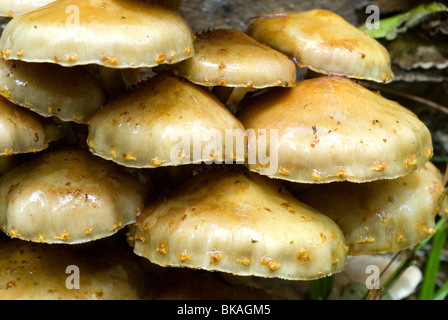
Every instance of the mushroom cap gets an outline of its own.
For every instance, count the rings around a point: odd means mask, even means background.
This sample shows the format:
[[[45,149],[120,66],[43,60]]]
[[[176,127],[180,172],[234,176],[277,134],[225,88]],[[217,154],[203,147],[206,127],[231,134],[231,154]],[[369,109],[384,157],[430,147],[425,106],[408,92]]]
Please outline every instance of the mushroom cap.
[[[30,242],[17,239],[0,240],[0,300],[142,300],[141,288],[144,278],[143,274],[131,251],[127,250],[112,243],[99,243],[86,248],[81,248],[69,246],[55,246]],[[72,288],[76,283],[75,276],[79,274],[79,289]]]
[[[404,250],[419,243],[434,232],[437,202],[444,190],[440,171],[429,161],[423,168],[404,177],[392,180],[384,180],[360,184],[355,184],[347,182],[311,186],[308,190],[295,194],[298,199],[315,208],[335,221],[343,231],[350,255],[383,253]]]
[[[112,68],[128,68],[151,67],[164,63],[175,63],[191,57],[194,53],[192,31],[177,11],[169,9],[152,1],[133,0],[131,5],[129,0],[61,0],[41,8],[20,15],[9,22],[3,31],[0,41],[0,48],[5,59],[13,59],[31,62],[40,62],[57,63],[63,66],[69,66],[91,64],[96,64]]]
[[[288,89],[276,88],[243,101],[237,115],[248,132],[258,132],[255,138],[248,138],[249,151],[263,144],[265,138],[267,150],[271,153],[269,165],[259,156],[255,160],[251,158],[253,153],[249,153],[247,164],[250,170],[275,178],[304,183],[324,183],[336,181],[366,182],[381,179],[394,179],[419,169],[432,157],[433,147],[430,131],[418,117],[408,109],[369,90],[344,77],[334,76],[326,76],[298,82],[296,87]],[[261,130],[265,130],[266,134],[260,137]]]
[[[241,156],[234,161],[244,161],[244,153],[236,152],[237,144],[225,140],[227,129],[244,135],[244,128],[238,119],[207,89],[176,76],[158,75],[142,83],[130,91],[110,101],[90,119],[87,141],[92,153],[127,167],[148,168],[214,161],[224,162],[234,156]]]
[[[195,56],[176,64],[166,67],[170,70],[194,83],[205,86],[247,87],[252,88],[263,88],[277,86],[291,87],[295,85],[297,69],[293,61],[283,54],[253,39],[244,33],[233,29],[214,29],[198,34],[194,43],[195,51]]]
[[[0,156],[6,156],[16,154],[39,152],[47,148],[50,142],[60,137],[49,132],[49,122],[35,113],[20,107],[0,96]]]
[[[0,16],[9,17],[14,17],[25,12],[37,9],[37,8],[42,7],[46,5],[56,1],[57,0],[2,0],[0,3]]]
[[[143,207],[147,192],[146,186],[135,177],[116,164],[108,162],[91,154],[87,150],[74,148],[59,149],[47,151],[13,169],[0,178],[0,225],[3,231],[11,237],[36,242],[68,244],[84,243],[113,235],[126,226],[135,222],[137,214]]]
[[[241,276],[254,276],[295,280],[311,280],[339,272],[343,269],[346,262],[346,249],[342,232],[332,220],[300,202],[276,181],[248,171],[245,167],[227,165],[202,171],[163,199],[148,204],[138,217],[131,236],[134,240],[134,252],[139,255],[160,266],[182,267],[212,271],[219,271]]]
[[[387,49],[376,40],[352,25],[336,13],[321,9],[300,12],[290,11],[281,11],[270,13],[251,19],[247,31],[248,35],[261,42],[266,44],[287,55],[294,58],[299,66],[308,68],[319,73],[343,75],[350,77],[385,83],[390,82],[394,76],[391,67],[391,60]]]
[[[86,124],[88,120],[93,114],[97,110],[106,103],[106,96],[97,78],[94,74],[83,67],[78,67],[66,68],[55,64],[43,63],[29,63],[18,60],[8,60],[0,59],[0,94],[15,104],[29,109],[45,117],[56,117],[63,121],[72,121],[78,123]]]

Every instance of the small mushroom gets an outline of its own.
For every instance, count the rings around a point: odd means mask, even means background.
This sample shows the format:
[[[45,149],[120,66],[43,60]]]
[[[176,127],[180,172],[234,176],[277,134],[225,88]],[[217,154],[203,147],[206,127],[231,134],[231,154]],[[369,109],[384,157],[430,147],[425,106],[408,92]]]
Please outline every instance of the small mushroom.
[[[179,63],[167,66],[167,69],[199,85],[212,87],[215,92],[219,89],[231,93],[234,88],[245,88],[252,90],[278,86],[287,87],[295,86],[297,69],[293,61],[283,54],[253,39],[244,33],[233,29],[213,29],[198,34],[194,42],[195,50],[195,56]],[[224,104],[227,100],[224,96],[222,100]]]
[[[133,252],[159,266],[184,267],[229,273],[240,276],[253,276],[294,280],[309,280],[323,277],[342,271],[346,262],[346,248],[342,232],[332,220],[294,198],[288,191],[275,181],[249,171],[243,166],[224,166],[202,171],[167,195],[165,199],[149,203],[138,217],[130,236],[135,240]]]
[[[81,248],[74,246],[55,246],[30,242],[17,239],[1,239],[0,244],[0,300],[141,300],[144,280],[144,275],[137,261],[133,256],[132,252],[114,242],[106,242],[102,241],[88,247]]]
[[[119,166],[94,156],[86,150],[68,147],[47,151],[9,171],[0,178],[0,226],[3,232],[11,237],[35,242],[63,244],[75,244],[88,242],[110,236],[127,226],[134,223],[137,215],[143,207],[146,197],[151,195],[151,185],[143,184],[134,176]]]
[[[54,2],[40,9],[27,12],[16,17],[9,22],[3,31],[0,41],[1,55],[6,59],[22,60],[28,62],[41,62],[56,63],[63,66],[69,66],[93,64],[110,68],[132,68],[151,67],[165,63],[175,63],[194,56],[193,35],[190,27],[177,11],[151,1],[135,0],[130,6],[128,1],[116,0],[94,0],[90,1],[72,0],[63,0]]]
[[[0,98],[0,156],[8,156],[17,154],[32,153],[39,152],[47,148],[50,142],[60,138],[59,132],[55,124],[32,112],[14,104],[1,96]]]
[[[55,64],[47,63],[29,63],[18,60],[5,60],[0,58],[0,94],[7,99],[15,104],[33,111],[45,117],[55,117],[63,121],[71,121],[82,124],[86,124],[95,111],[102,107],[106,102],[106,96],[98,79],[98,75],[84,67],[78,67],[66,68]]]
[[[96,155],[124,166],[136,168],[149,168],[207,162],[244,161],[244,150],[237,152],[237,144],[224,139],[229,132],[244,135],[244,128],[240,122],[216,97],[205,88],[194,84],[180,77],[163,74],[151,78],[124,94],[111,100],[90,119],[87,142],[92,153]]]
[[[241,104],[241,109],[236,115],[248,132],[253,131],[248,143],[249,151],[247,165],[252,171],[274,178],[303,183],[324,183],[338,181],[367,182],[382,179],[394,179],[405,175],[423,167],[433,154],[432,138],[429,130],[415,114],[401,105],[367,89],[347,78],[338,76],[328,76],[301,81],[293,88],[275,88],[244,100]],[[264,140],[269,157],[265,159],[254,151],[263,146]]]
[[[34,10],[56,1],[57,0],[2,0],[0,3],[0,16],[7,17],[11,18],[28,11]]]
[[[327,215],[339,225],[344,234],[350,255],[371,254],[377,254],[405,250],[421,242],[434,232],[435,221],[437,213],[436,209],[438,201],[444,190],[440,171],[429,161],[422,169],[398,179],[377,181],[368,183],[357,184],[348,182],[317,185],[312,186],[307,190],[295,194],[298,199]]]
[[[373,38],[352,25],[336,13],[321,8],[302,12],[290,11],[281,11],[264,14],[252,19],[247,30],[248,35],[295,59],[299,67],[306,67],[319,73],[339,75],[385,83],[390,82],[393,77],[390,55],[385,47]]]

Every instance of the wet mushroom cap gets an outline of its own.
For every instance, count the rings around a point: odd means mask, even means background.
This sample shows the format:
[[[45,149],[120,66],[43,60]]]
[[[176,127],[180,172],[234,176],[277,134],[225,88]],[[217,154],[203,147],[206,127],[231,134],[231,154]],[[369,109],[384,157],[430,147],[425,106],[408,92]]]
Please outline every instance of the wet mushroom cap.
[[[0,3],[0,16],[9,17],[14,17],[25,12],[37,9],[37,8],[42,7],[46,5],[56,1],[57,0],[2,0]]]
[[[341,75],[384,83],[392,81],[393,73],[391,69],[391,60],[387,49],[375,39],[360,30],[335,13],[327,10],[316,9],[302,12],[288,11],[281,11],[264,14],[251,20],[247,30],[247,34],[257,40],[291,57],[296,59],[298,65],[320,73]]]
[[[95,64],[111,68],[128,68],[151,67],[165,63],[175,63],[194,56],[193,40],[194,36],[190,28],[176,10],[171,10],[152,1],[132,0],[132,6],[128,0],[61,0],[39,9],[25,13],[11,20],[4,29],[0,42],[1,55],[6,59],[13,59],[31,62],[42,62],[55,63],[65,66]]]
[[[142,298],[141,292],[144,276],[137,262],[130,251],[111,243],[96,244],[87,248],[80,248],[69,246],[61,246],[35,243],[16,239],[0,240],[0,300],[138,300]]]
[[[143,206],[148,190],[138,179],[119,166],[94,156],[84,149],[72,148],[63,148],[45,152],[13,169],[0,178],[0,224],[2,231],[11,237],[36,242],[67,244],[83,243],[111,236],[126,226],[135,222],[136,216]]]
[[[345,236],[350,255],[369,254],[377,254],[404,250],[419,243],[435,232],[433,228],[435,224],[437,202],[444,190],[440,171],[429,161],[422,169],[398,179],[378,181],[360,184],[354,184],[350,182],[315,185],[305,191],[295,194],[297,198],[327,215],[340,226]]]
[[[262,88],[277,86],[291,87],[295,85],[297,68],[291,59],[279,52],[253,39],[244,33],[233,29],[214,29],[198,34],[194,43],[195,49],[195,56],[176,64],[168,66],[168,69],[194,83],[205,86],[216,86]]]
[[[57,134],[54,136],[50,133],[47,121],[42,117],[32,112],[14,104],[0,96],[0,156],[7,156],[15,154],[32,153],[42,151],[48,147],[50,142],[58,138]]]
[[[244,128],[240,122],[209,90],[176,76],[158,75],[142,83],[130,91],[110,101],[90,119],[87,141],[92,153],[99,156],[124,166],[138,168],[152,168],[184,164],[199,163],[206,161],[218,161],[223,162],[227,160],[244,161],[244,154],[237,152],[237,144],[226,141],[226,130],[244,135]]]
[[[229,273],[241,276],[254,276],[295,280],[311,280],[339,272],[343,269],[346,262],[346,248],[341,230],[332,220],[298,201],[285,189],[275,181],[249,171],[243,167],[231,167],[225,166],[202,171],[170,194],[165,199],[151,203],[145,207],[134,226],[134,231],[130,235],[134,241],[134,252],[152,262],[161,266],[184,267]]]
[[[55,64],[45,63],[29,63],[18,60],[8,60],[0,59],[0,94],[10,101],[20,106],[31,110],[45,117],[56,117],[63,121],[72,121],[78,123],[86,124],[89,118],[100,108],[106,103],[106,96],[95,73],[90,71],[83,67],[78,67],[66,68]]]
[[[249,151],[247,164],[250,170],[275,178],[304,183],[324,183],[338,181],[367,182],[382,179],[394,179],[412,172],[423,167],[433,154],[433,147],[430,131],[418,117],[408,109],[369,90],[344,77],[328,76],[298,82],[296,87],[287,89],[277,88],[244,100],[241,105],[241,110],[236,116],[243,124],[249,136]],[[250,151],[263,145],[266,140],[266,148],[271,156],[264,159]]]

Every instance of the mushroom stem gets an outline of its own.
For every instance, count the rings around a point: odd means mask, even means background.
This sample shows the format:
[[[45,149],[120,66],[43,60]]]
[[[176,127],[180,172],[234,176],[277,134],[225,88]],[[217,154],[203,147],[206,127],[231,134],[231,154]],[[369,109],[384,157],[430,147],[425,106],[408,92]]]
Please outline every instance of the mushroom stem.
[[[118,69],[110,68],[98,65],[98,74],[103,87],[105,91],[108,96],[115,96],[127,91],[130,86],[125,77],[122,70]]]
[[[228,100],[230,97],[233,91],[233,87],[218,86],[214,86],[212,89],[212,93],[224,104],[226,105]]]

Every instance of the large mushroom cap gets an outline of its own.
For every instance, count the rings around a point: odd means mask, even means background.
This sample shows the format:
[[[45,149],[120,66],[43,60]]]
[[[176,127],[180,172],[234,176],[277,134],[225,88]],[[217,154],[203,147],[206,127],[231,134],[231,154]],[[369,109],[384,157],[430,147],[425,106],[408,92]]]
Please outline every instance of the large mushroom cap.
[[[0,16],[9,17],[14,17],[25,12],[37,9],[37,8],[42,7],[46,5],[56,1],[57,0],[2,0],[0,3]]]
[[[46,63],[29,63],[18,60],[8,60],[0,59],[0,94],[12,102],[18,105],[29,109],[45,117],[56,117],[63,121],[71,121],[85,124],[92,115],[106,103],[106,96],[95,74],[90,72],[83,67],[79,67],[65,68],[58,65]]]
[[[190,28],[175,10],[171,10],[152,1],[134,0],[61,0],[39,9],[28,12],[16,17],[8,23],[3,32],[0,42],[3,58],[8,59],[16,59],[31,62],[42,62],[57,63],[64,66],[71,66],[85,64],[95,64],[112,68],[128,68],[151,67],[164,63],[175,63],[191,57],[194,53],[192,32]]]
[[[349,250],[348,254],[374,254],[404,250],[422,241],[430,234],[434,232],[437,202],[444,190],[440,171],[429,161],[425,167],[404,177],[398,179],[377,181],[363,184],[354,184],[347,182],[311,186],[313,187],[296,195],[298,199],[306,203],[327,215],[339,225],[344,233]]]
[[[5,233],[12,237],[37,242],[71,244],[82,243],[110,236],[126,226],[135,222],[137,213],[142,209],[147,191],[145,185],[141,184],[137,178],[125,171],[119,166],[94,156],[84,149],[68,148],[48,151],[6,173],[0,180],[0,226]]]
[[[55,246],[24,241],[17,239],[0,240],[0,300],[137,300],[142,299],[142,286],[144,276],[141,269],[129,250],[111,243],[98,243],[88,248],[79,248],[68,246]]]
[[[162,200],[154,202],[145,207],[134,226],[134,253],[162,266],[185,267],[230,273],[242,276],[248,275],[296,280],[307,280],[319,278],[341,271],[346,263],[346,249],[342,232],[332,220],[300,202],[275,181],[249,171],[243,168],[228,167],[215,168],[201,172]]]
[[[367,89],[346,78],[337,76],[328,76],[298,82],[296,87],[288,89],[278,88],[243,101],[241,110],[237,115],[248,132],[253,130],[255,138],[249,138],[249,153],[248,166],[251,170],[276,178],[305,183],[323,183],[337,181],[363,182],[401,177],[422,167],[433,155],[433,149],[430,131],[416,115],[401,105]],[[269,158],[257,157],[253,156],[257,147],[263,146],[265,140]]]
[[[0,156],[6,156],[16,154],[39,152],[47,148],[50,142],[60,137],[56,134],[55,137],[50,131],[49,122],[35,113],[20,107],[0,96]]]
[[[321,73],[343,75],[350,77],[370,80],[380,82],[390,82],[393,76],[390,57],[388,51],[376,40],[349,23],[340,16],[330,11],[321,9],[316,9],[302,12],[282,11],[265,14],[251,20],[247,32],[253,38],[274,48],[296,59],[298,65]]]
[[[253,39],[244,33],[233,29],[214,29],[198,34],[194,43],[195,49],[195,56],[169,67],[174,73],[185,78],[194,83],[205,86],[217,86],[259,88],[278,86],[290,87],[295,85],[296,77],[296,67],[292,60],[283,54]]]
[[[226,130],[244,135],[244,127],[209,90],[176,76],[159,75],[148,80],[127,93],[110,101],[90,119],[89,132],[87,141],[92,153],[127,167],[148,168],[214,161],[223,162],[229,160],[244,161],[244,154],[236,151],[237,143],[226,141]],[[233,160],[233,156],[241,158]]]

